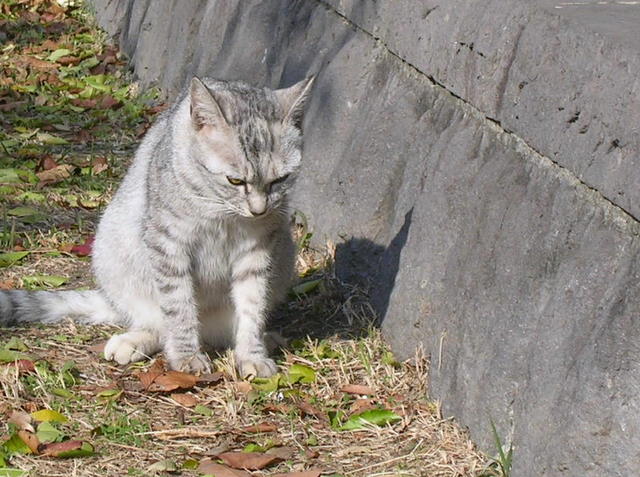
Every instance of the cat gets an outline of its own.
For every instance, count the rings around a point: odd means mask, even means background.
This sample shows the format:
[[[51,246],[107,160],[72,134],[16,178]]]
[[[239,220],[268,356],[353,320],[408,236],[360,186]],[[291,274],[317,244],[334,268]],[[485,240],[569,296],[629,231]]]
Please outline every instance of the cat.
[[[313,76],[285,89],[272,90],[253,87],[245,83],[194,77],[180,99],[156,121],[146,134],[125,177],[98,224],[91,262],[99,289],[88,291],[0,291],[0,326],[26,322],[56,322],[68,316],[85,323],[112,323],[127,327],[129,331],[112,336],[105,345],[104,356],[122,365],[144,359],[162,350],[171,369],[195,373],[210,372],[213,365],[201,346],[233,347],[237,369],[242,376],[269,377],[278,370],[275,363],[268,355],[264,339],[266,315],[285,295],[293,275],[295,248],[290,233],[288,195],[299,169],[302,156],[302,117],[313,83]]]

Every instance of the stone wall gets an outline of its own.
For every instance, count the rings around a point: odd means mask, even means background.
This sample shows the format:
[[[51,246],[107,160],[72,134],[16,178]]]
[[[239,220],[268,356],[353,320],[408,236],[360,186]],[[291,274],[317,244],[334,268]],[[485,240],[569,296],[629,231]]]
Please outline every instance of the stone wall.
[[[193,74],[245,80],[257,85],[286,86],[312,73],[318,78],[306,118],[305,166],[297,190],[297,206],[309,216],[317,238],[332,238],[337,244],[337,268],[343,279],[368,284],[387,338],[401,357],[409,357],[420,344],[431,357],[431,394],[443,402],[444,411],[466,426],[483,448],[492,453],[491,418],[503,438],[515,444],[513,476],[635,476],[640,460],[639,386],[640,382],[640,249],[638,240],[640,209],[640,55],[637,49],[640,6],[584,0],[590,5],[522,0],[487,0],[480,2],[417,0],[94,0],[99,22],[120,41],[143,85],[158,84],[173,97]]]

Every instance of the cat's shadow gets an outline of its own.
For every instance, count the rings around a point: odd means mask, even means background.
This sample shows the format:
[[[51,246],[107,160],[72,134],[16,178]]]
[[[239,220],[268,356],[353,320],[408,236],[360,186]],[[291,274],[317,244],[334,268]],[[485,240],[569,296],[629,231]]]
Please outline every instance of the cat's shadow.
[[[413,212],[413,207],[404,215],[404,222],[387,247],[365,238],[352,238],[336,245],[335,262],[302,281],[322,279],[319,285],[307,294],[302,296],[290,295],[289,300],[275,311],[269,325],[269,330],[277,332],[288,340],[307,338],[321,340],[332,336],[347,337],[355,337],[365,335],[372,326],[379,327],[386,316],[400,266],[401,254],[409,235]]]

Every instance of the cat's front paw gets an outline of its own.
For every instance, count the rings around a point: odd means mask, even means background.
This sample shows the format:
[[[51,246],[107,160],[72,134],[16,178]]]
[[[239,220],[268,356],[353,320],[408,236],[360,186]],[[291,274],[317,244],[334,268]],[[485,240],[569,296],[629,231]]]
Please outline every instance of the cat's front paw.
[[[188,355],[170,358],[169,363],[171,369],[194,374],[212,373],[212,364],[207,354],[200,352]]]
[[[265,378],[274,375],[278,370],[277,366],[273,360],[267,357],[255,357],[257,358],[245,359],[240,359],[236,358],[237,362],[237,368],[241,378],[258,377]]]

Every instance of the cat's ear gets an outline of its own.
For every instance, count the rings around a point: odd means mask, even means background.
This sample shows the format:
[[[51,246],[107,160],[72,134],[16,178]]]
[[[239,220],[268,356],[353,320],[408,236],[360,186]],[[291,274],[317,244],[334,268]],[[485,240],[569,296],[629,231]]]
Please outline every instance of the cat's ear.
[[[206,125],[210,125],[216,127],[223,127],[227,126],[227,122],[219,105],[211,93],[202,81],[195,76],[191,81],[190,88],[190,112],[193,125],[196,130],[199,130]]]
[[[314,81],[315,77],[312,76],[299,82],[288,88],[276,90],[275,94],[284,112],[284,116],[283,123],[288,122],[301,129],[305,106],[309,97]]]

